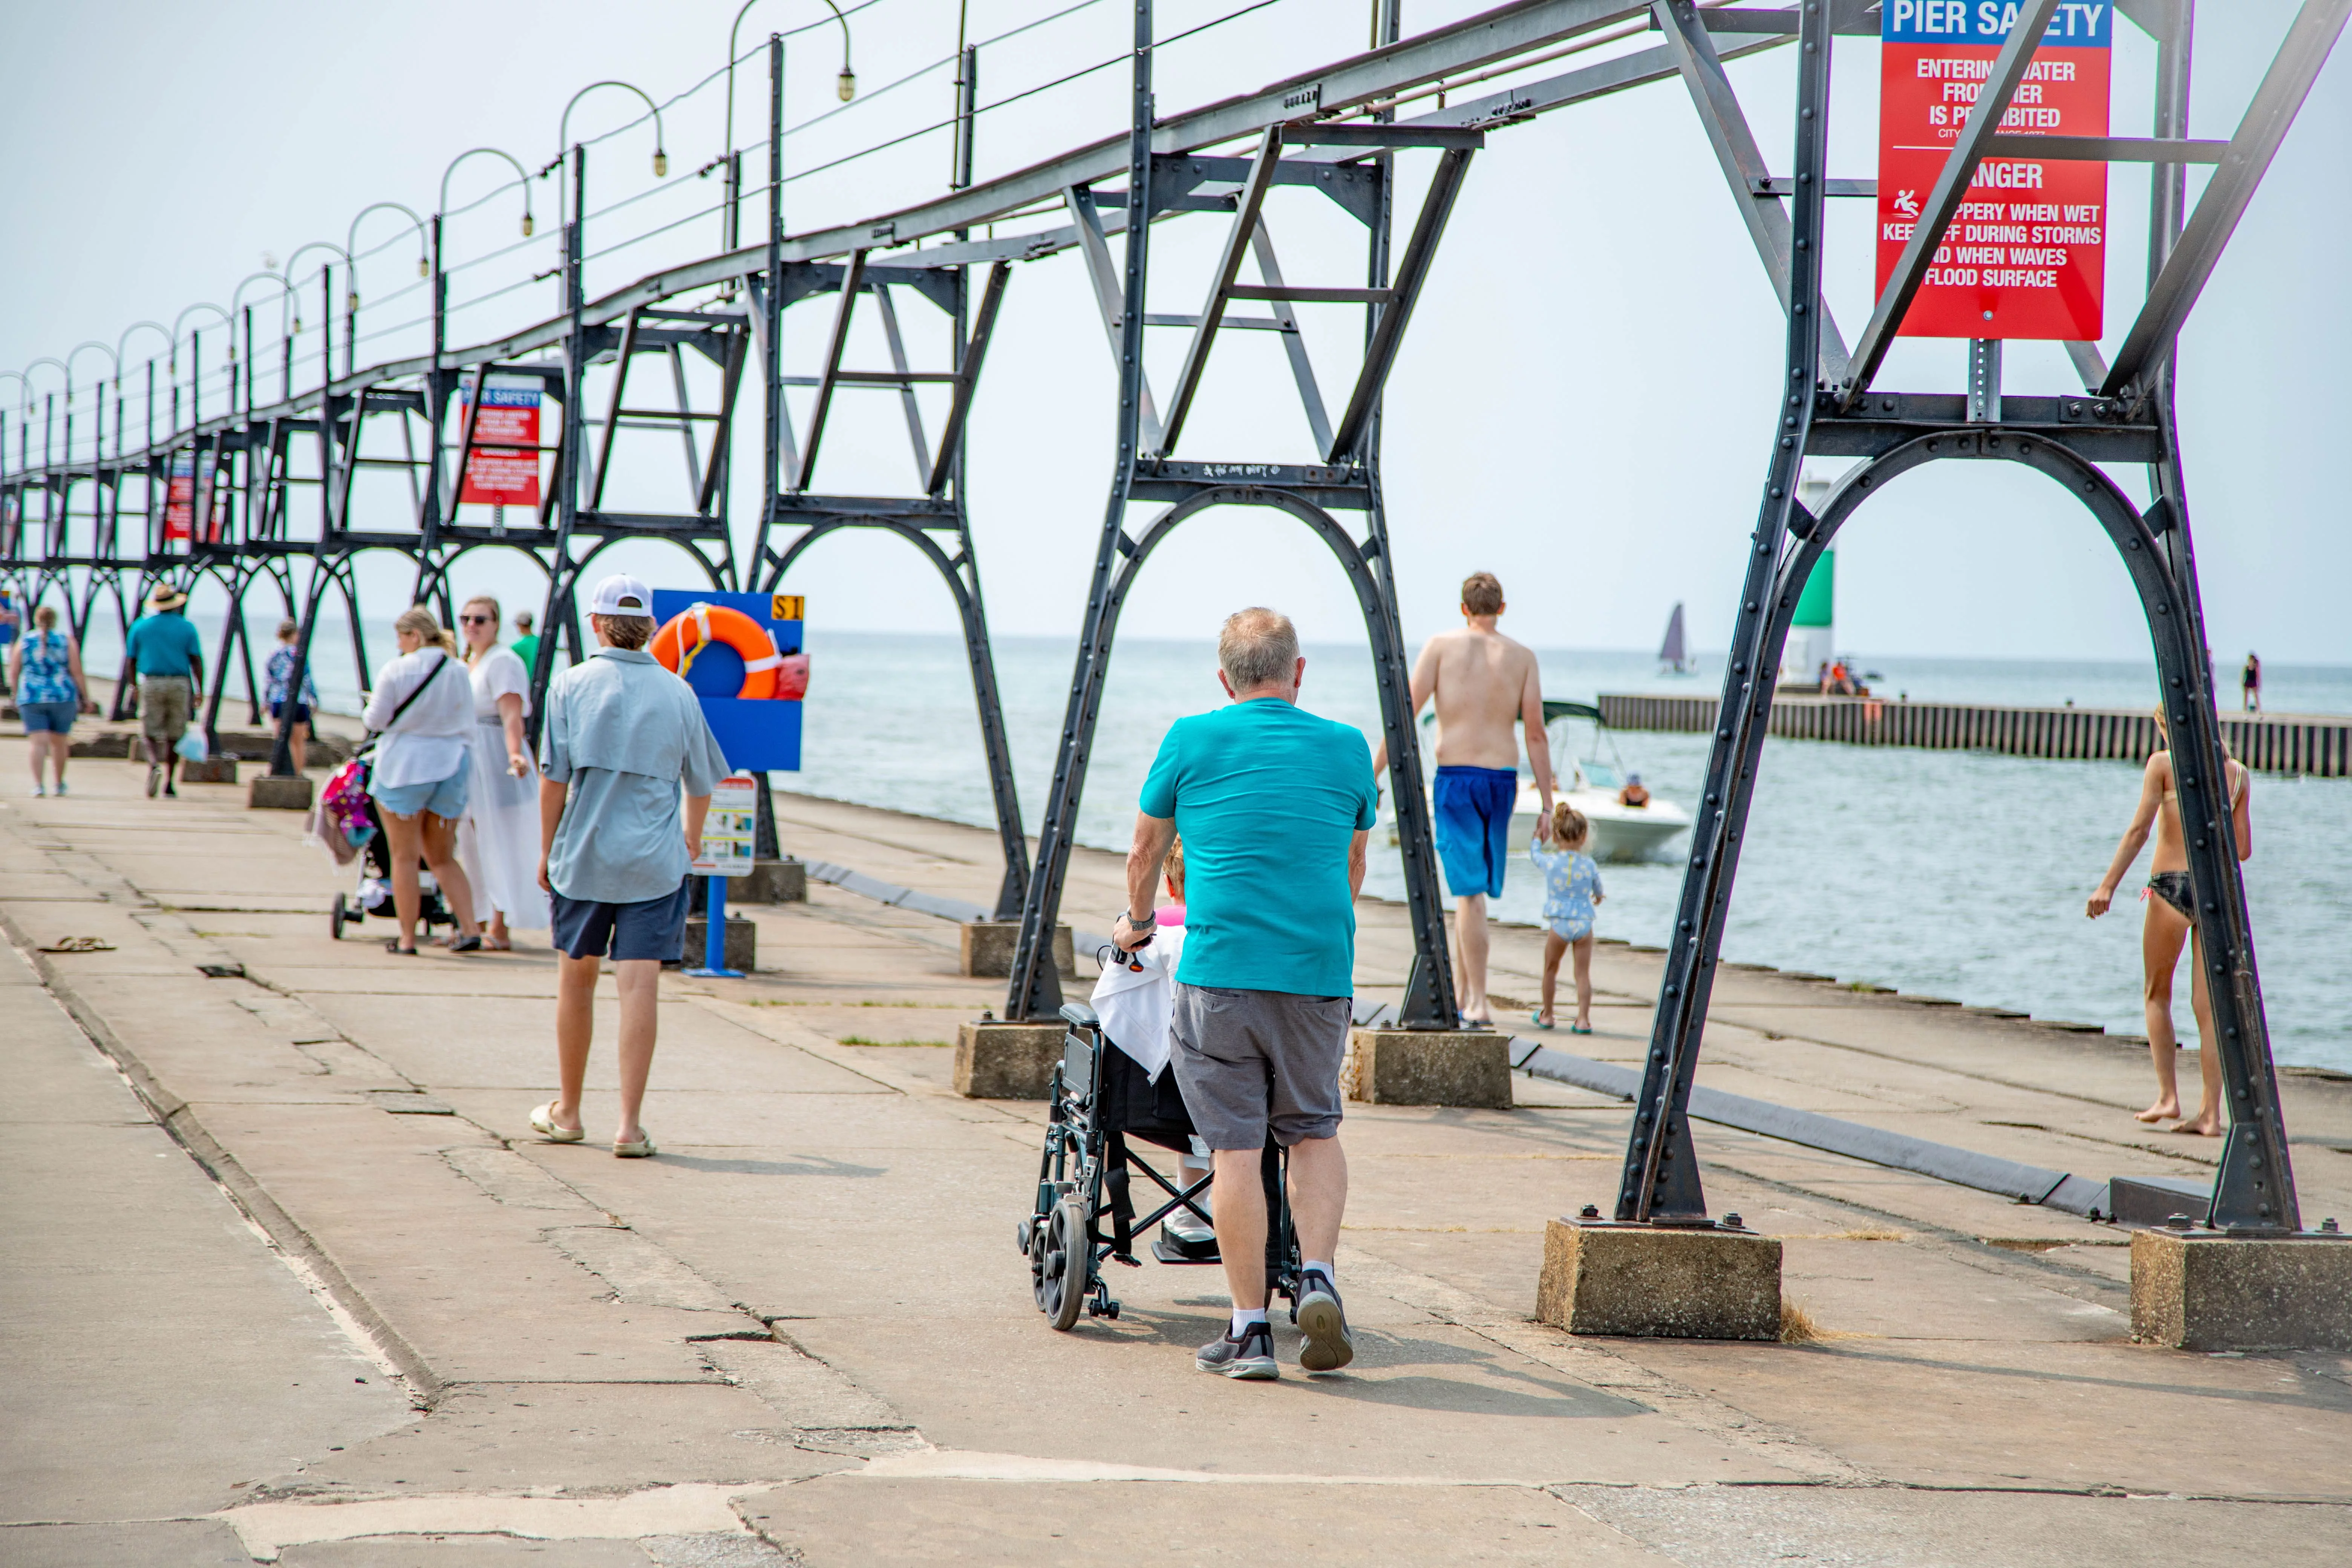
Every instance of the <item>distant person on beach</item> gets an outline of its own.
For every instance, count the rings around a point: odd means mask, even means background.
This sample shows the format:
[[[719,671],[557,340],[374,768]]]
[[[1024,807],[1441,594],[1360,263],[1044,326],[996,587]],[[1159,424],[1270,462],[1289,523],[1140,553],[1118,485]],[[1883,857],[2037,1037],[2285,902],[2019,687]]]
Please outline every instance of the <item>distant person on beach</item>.
[[[2263,669],[2258,655],[2250,650],[2242,671],[2242,710],[2260,714],[2262,710],[2262,691]]]
[[[195,696],[203,689],[204,668],[200,637],[184,616],[186,595],[164,582],[151,591],[147,615],[133,622],[126,640],[125,659],[136,673],[143,748],[149,763],[146,794],[176,796],[177,743],[189,727]]]
[[[518,635],[510,647],[528,673],[535,669],[540,640],[533,629],[534,624],[532,613],[526,609],[518,611],[512,619]]]
[[[2088,900],[2085,913],[2094,920],[2106,913],[2117,889],[2153,828],[2156,843],[2151,858],[2143,941],[2146,1027],[2158,1086],[2158,1098],[2136,1118],[2148,1123],[2181,1118],[2175,1068],[2177,1040],[2171,1011],[2174,974],[2185,942],[2191,954],[2193,1011],[2199,1026],[2202,1102],[2196,1115],[2179,1121],[2173,1131],[2218,1137],[2223,1132],[2223,1089],[2208,981],[2192,923],[2194,906],[2169,749],[2158,749],[2146,763],[2138,804],[2106,874]],[[2252,856],[2249,770],[2224,752],[2232,836],[2240,861]],[[2159,737],[2168,748],[2168,730],[2160,709],[2155,713]]]
[[[71,731],[78,712],[93,709],[77,641],[68,634],[56,630],[59,615],[54,605],[42,605],[34,612],[33,626],[11,649],[8,672],[27,742],[36,796],[49,793],[44,778],[44,760],[48,760],[57,795],[67,795],[65,777]]]
[[[486,921],[485,946],[493,951],[511,951],[510,926],[540,931],[549,926],[548,897],[539,884],[539,786],[523,727],[530,711],[530,674],[519,656],[497,641],[502,613],[496,598],[477,596],[467,601],[458,615],[474,705],[475,727],[469,749],[468,799],[457,837],[457,852],[476,897],[476,914]]]
[[[1304,1338],[1298,1364],[1307,1373],[1334,1372],[1352,1360],[1352,1344],[1335,1277],[1349,1174],[1338,1135],[1344,1108],[1339,1081],[1350,1028],[1356,899],[1379,795],[1359,731],[1297,707],[1305,664],[1291,621],[1268,608],[1247,608],[1227,618],[1219,639],[1220,679],[1230,704],[1171,725],[1142,788],[1128,869],[1127,905],[1110,933],[1122,952],[1137,950],[1158,927],[1154,900],[1167,854],[1180,829],[1186,847],[1186,940],[1174,981],[1170,1044],[1180,1090],[1215,1169],[1214,1229],[1234,1309],[1226,1331],[1195,1353],[1199,1370],[1247,1380],[1279,1376],[1267,1315],[1266,1209],[1259,1166],[1269,1134],[1289,1151],[1290,1204],[1303,1261],[1297,1320]]]
[[[308,741],[319,699],[313,674],[306,661],[299,697],[290,692],[299,625],[295,619],[282,619],[277,630],[277,645],[266,663],[265,693],[268,714],[273,723],[281,722],[289,700],[293,708],[288,740],[292,762],[298,774],[305,769]]]
[[[420,858],[428,865],[460,931],[446,942],[452,952],[478,952],[482,946],[468,879],[456,855],[456,829],[466,810],[469,783],[468,746],[474,726],[471,694],[452,641],[430,609],[415,605],[394,623],[399,654],[378,669],[362,722],[378,736],[368,786],[384,827],[399,934],[384,942],[388,952],[415,956],[422,901],[418,868]]]
[[[1496,630],[1506,605],[1500,583],[1492,574],[1479,572],[1464,580],[1459,606],[1465,628],[1435,636],[1423,647],[1410,680],[1412,715],[1434,698],[1439,736],[1432,788],[1435,846],[1449,892],[1455,898],[1454,966],[1460,1021],[1467,1026],[1492,1024],[1487,992],[1486,900],[1502,893],[1510,850],[1510,825],[1518,788],[1519,738],[1513,725],[1523,725],[1529,763],[1539,795],[1538,834],[1548,833],[1555,793],[1549,744],[1545,738],[1538,664],[1532,651]],[[1372,758],[1376,781],[1388,765],[1384,740]]]
[[[560,1093],[530,1113],[530,1124],[547,1142],[570,1143],[583,1141],[582,1099],[592,1041],[596,985],[604,957],[614,962],[618,994],[620,1118],[611,1148],[617,1158],[643,1158],[657,1152],[640,1114],[656,1046],[660,963],[681,955],[688,895],[687,874],[699,846],[711,793],[729,768],[692,689],[644,650],[655,633],[650,590],[634,577],[614,574],[595,585],[590,617],[598,649],[551,683],[541,748],[539,886],[549,894],[559,963],[556,1022]]]
[[[1572,951],[1577,1010],[1570,1033],[1590,1036],[1592,989],[1591,973],[1596,906],[1605,899],[1597,864],[1585,850],[1591,835],[1588,818],[1563,801],[1554,807],[1549,845],[1539,836],[1530,841],[1529,855],[1547,880],[1543,917],[1546,932],[1541,979],[1541,1005],[1532,1017],[1538,1028],[1551,1029],[1555,1023],[1555,992],[1561,955]]]

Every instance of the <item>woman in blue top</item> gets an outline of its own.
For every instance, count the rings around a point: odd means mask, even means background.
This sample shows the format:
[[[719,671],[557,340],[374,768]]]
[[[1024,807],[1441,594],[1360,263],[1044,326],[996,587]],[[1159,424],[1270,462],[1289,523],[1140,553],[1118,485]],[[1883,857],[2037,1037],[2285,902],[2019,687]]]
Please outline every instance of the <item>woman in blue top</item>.
[[[1543,912],[1546,933],[1541,985],[1541,1005],[1532,1017],[1538,1028],[1554,1027],[1554,999],[1559,968],[1563,952],[1573,949],[1577,1011],[1570,1033],[1591,1035],[1591,973],[1595,907],[1605,899],[1596,862],[1585,850],[1590,830],[1588,819],[1567,802],[1559,802],[1554,808],[1550,845],[1535,838],[1530,844],[1530,856],[1546,879],[1546,896]]]
[[[271,653],[266,665],[265,697],[271,721],[281,721],[289,698],[299,626],[293,618],[283,619],[277,629],[278,647]],[[312,672],[306,662],[300,694],[294,701],[289,741],[292,763],[298,773],[304,770],[313,710],[320,701]]]
[[[77,714],[86,704],[88,688],[77,643],[70,635],[57,631],[58,610],[45,604],[34,613],[34,628],[19,640],[12,655],[10,675],[28,742],[36,796],[47,795],[42,765],[50,757],[57,795],[66,795],[65,769],[69,749],[69,735]]]

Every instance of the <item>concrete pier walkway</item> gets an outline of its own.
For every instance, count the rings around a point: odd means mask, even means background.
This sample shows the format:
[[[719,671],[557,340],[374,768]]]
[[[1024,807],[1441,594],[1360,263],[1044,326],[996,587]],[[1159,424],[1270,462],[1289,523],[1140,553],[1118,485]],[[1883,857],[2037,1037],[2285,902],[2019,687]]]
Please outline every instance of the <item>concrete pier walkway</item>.
[[[2183,1354],[2129,1344],[2122,1233],[2062,1214],[1713,1126],[1697,1131],[1712,1204],[1786,1241],[1786,1294],[1821,1331],[1812,1343],[1734,1344],[1575,1339],[1529,1321],[1545,1219],[1612,1196],[1628,1114],[1618,1100],[1525,1078],[1513,1111],[1350,1108],[1352,1198],[1339,1265],[1360,1352],[1345,1376],[1246,1386],[1200,1376],[1189,1358],[1224,1310],[1214,1270],[1113,1268],[1123,1317],[1056,1336],[1034,1309],[1012,1236],[1034,1176],[1041,1108],[950,1093],[947,1041],[1003,989],[957,976],[953,925],[820,885],[808,904],[758,909],[760,970],[740,983],[666,977],[648,1125],[663,1153],[642,1163],[533,1140],[526,1115],[553,1090],[550,954],[390,956],[376,940],[330,941],[325,907],[348,883],[285,813],[248,812],[226,785],[149,802],[131,764],[78,761],[66,799],[26,799],[22,741],[0,740],[0,1055],[13,1081],[0,1205],[0,1562],[35,1563],[858,1564],[1311,1560],[1339,1563],[2336,1563],[2352,1555],[2352,1356]],[[2133,1122],[2149,1093],[2144,1053],[2102,1037],[1756,971],[1719,984],[1701,1081],[1723,1089],[2063,1170],[2176,1175],[2210,1172],[2212,1146]],[[992,897],[992,833],[834,803],[779,796],[786,848],[948,898]],[[2352,1215],[2352,1081],[2289,1073],[2284,1086],[2306,1215]],[[1655,956],[1612,946],[1597,961],[1600,1033],[1573,1045],[1604,1061],[1639,1058],[1656,982]],[[1401,910],[1366,903],[1358,981],[1391,998],[1410,946]],[[1119,858],[1081,850],[1066,905],[1081,925],[1118,898]],[[1533,997],[1534,934],[1496,929],[1496,989]],[[587,1105],[593,1139],[614,1117],[608,1007]]]

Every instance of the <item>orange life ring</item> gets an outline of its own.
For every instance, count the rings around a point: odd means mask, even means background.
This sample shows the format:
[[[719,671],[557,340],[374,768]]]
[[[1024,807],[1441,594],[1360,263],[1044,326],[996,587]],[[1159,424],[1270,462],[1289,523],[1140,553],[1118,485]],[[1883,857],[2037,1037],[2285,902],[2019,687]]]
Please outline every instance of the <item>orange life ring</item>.
[[[658,628],[647,650],[666,668],[683,678],[703,648],[715,643],[732,648],[743,658],[744,678],[737,698],[761,700],[778,696],[779,674],[785,661],[769,633],[748,615],[730,607],[697,602]]]

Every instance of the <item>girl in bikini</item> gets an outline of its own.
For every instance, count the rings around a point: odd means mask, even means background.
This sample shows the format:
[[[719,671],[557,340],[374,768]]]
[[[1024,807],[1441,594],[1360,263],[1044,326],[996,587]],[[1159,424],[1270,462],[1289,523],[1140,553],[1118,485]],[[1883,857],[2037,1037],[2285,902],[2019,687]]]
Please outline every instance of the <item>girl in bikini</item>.
[[[2176,1038],[2171,1010],[2174,973],[2185,942],[2192,958],[2192,1005],[2203,1047],[2217,1037],[2206,978],[2192,924],[2193,901],[2164,714],[2158,710],[2156,719],[2163,746],[2147,761],[2137,808],[2105,875],[2086,904],[2086,915],[2095,919],[2107,912],[2116,891],[2153,830],[2156,842],[2151,858],[2143,939],[2145,1022],[2158,1085],[2158,1100],[2136,1118],[2149,1123],[2181,1118],[2175,1072]],[[2218,1050],[2200,1048],[2202,1102],[2195,1117],[2179,1121],[2174,1131],[2220,1137],[2223,1095]],[[2224,752],[2232,835],[2240,861],[2252,854],[2248,769]]]

